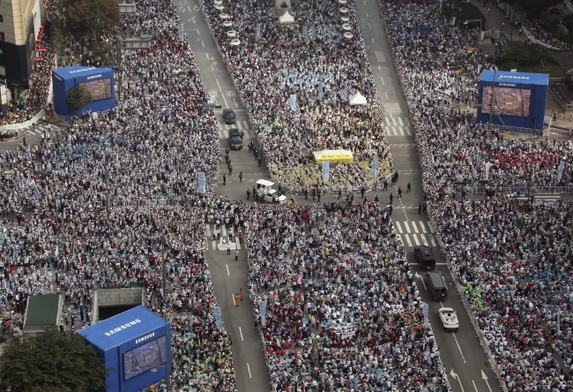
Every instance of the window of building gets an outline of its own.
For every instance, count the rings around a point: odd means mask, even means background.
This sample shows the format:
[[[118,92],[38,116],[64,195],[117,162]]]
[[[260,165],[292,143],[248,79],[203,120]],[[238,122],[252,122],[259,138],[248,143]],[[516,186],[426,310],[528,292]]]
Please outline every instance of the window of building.
[[[4,15],[0,14],[0,23],[3,23],[3,16]]]
[[[5,34],[2,32],[0,32],[0,41],[5,41]]]

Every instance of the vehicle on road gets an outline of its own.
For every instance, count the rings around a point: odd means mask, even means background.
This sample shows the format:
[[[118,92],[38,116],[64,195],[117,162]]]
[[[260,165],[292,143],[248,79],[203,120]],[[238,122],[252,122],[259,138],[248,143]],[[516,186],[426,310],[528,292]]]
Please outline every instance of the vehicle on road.
[[[459,330],[459,322],[456,311],[454,309],[447,307],[443,307],[438,310],[438,313],[444,329],[449,330]]]
[[[268,193],[263,196],[263,200],[266,202],[274,203],[283,204],[287,202],[287,200],[286,196],[282,194],[278,191],[274,189],[272,189],[268,191]]]
[[[438,273],[430,272],[426,273],[424,278],[426,287],[433,301],[434,300],[443,300],[447,298],[447,292],[448,290],[442,274]]]
[[[229,138],[228,136],[230,149],[235,150],[239,150],[243,148],[243,142],[242,133],[239,129],[235,128],[233,128],[229,130]]]
[[[224,109],[223,112],[223,119],[226,124],[235,124],[236,122],[236,117],[235,113],[233,109]]]
[[[287,197],[277,190],[274,182],[265,179],[257,180],[256,185],[255,192],[259,199],[266,202],[270,202],[274,203],[283,204],[287,202]]]
[[[414,246],[414,257],[420,268],[424,270],[433,270],[435,267],[436,261],[431,248],[424,245]]]

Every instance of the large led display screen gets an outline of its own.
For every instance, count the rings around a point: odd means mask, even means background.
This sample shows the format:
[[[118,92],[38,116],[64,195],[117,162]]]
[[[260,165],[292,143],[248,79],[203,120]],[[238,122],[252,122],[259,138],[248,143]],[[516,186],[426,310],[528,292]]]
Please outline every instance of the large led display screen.
[[[104,99],[108,99],[112,97],[111,78],[105,78],[101,79],[79,83],[78,86],[85,89],[87,91],[89,91],[92,97],[91,102]]]
[[[165,365],[167,358],[166,337],[164,336],[151,341],[133,349],[125,352],[123,355],[124,369],[124,380],[126,381],[145,372]]]
[[[71,116],[88,112],[98,112],[112,109],[115,105],[115,90],[114,73],[112,69],[81,66],[73,66],[57,69],[52,71],[53,92],[53,100],[55,113],[61,116]],[[91,101],[77,111],[68,106],[67,100],[70,91],[79,87],[83,88],[90,92],[92,97]]]
[[[530,116],[531,99],[532,91],[529,89],[515,88],[486,86],[483,89],[483,96],[482,100],[483,104],[482,113],[489,114],[491,113],[491,107],[493,107],[495,114],[511,116],[528,117]]]
[[[522,132],[528,132],[532,129],[536,130],[537,135],[543,129],[547,102],[549,75],[545,74],[500,71],[496,70],[483,70],[481,76],[478,87],[478,96],[476,121],[480,123],[509,131]]]

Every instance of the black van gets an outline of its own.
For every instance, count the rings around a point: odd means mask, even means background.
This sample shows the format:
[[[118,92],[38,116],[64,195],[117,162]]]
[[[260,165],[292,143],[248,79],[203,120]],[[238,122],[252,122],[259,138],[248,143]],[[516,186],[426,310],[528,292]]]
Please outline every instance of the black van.
[[[430,294],[432,300],[443,300],[447,298],[447,292],[448,290],[442,274],[438,273],[430,272],[425,274],[425,282],[427,289]]]
[[[414,257],[420,268],[424,270],[431,270],[435,268],[436,262],[435,258],[433,254],[432,249],[424,245],[414,246]]]

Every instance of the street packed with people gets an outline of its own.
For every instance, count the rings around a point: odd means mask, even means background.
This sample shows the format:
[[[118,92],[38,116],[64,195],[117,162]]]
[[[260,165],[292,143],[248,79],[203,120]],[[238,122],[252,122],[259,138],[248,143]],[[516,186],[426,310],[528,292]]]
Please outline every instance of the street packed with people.
[[[293,208],[277,206],[261,206],[251,209],[244,233],[249,240],[250,284],[259,326],[266,346],[269,368],[277,390],[283,391],[295,384],[299,390],[345,390],[364,391],[379,390],[424,391],[430,384],[433,390],[441,390],[446,387],[445,375],[431,331],[425,328],[420,298],[402,246],[385,218],[387,211],[383,211],[378,203],[367,202],[349,207],[333,204],[316,205],[306,208]]]
[[[205,106],[207,98],[187,43],[178,41],[179,16],[170,2],[153,1],[138,5],[137,22],[124,18],[123,25],[137,26],[137,33],[149,33],[154,37],[152,50],[122,53],[124,98],[112,111],[95,115],[88,113],[73,119],[65,129],[57,128],[45,133],[41,143],[33,147],[23,144],[15,150],[1,153],[2,185],[0,192],[3,222],[0,258],[2,269],[1,298],[6,310],[21,310],[26,297],[31,294],[63,292],[70,314],[75,312],[87,326],[91,321],[92,297],[95,289],[144,285],[147,289],[147,306],[162,316],[167,315],[173,329],[174,372],[170,382],[179,389],[187,386],[195,390],[236,391],[230,341],[225,330],[216,327],[213,309],[216,303],[204,253],[204,207],[210,205],[220,162],[218,132],[213,111]],[[168,301],[161,301],[162,267],[164,260],[167,266]],[[196,184],[199,171],[205,174],[207,192],[203,195],[198,193]],[[70,316],[62,320],[63,329],[75,326]],[[21,325],[21,320],[15,319],[13,325]],[[165,16],[158,21],[158,12]]]
[[[433,87],[453,77],[459,78],[452,91],[452,100],[463,99],[456,94],[457,86],[462,83],[458,93],[464,94],[464,87],[476,83],[476,62],[488,68],[483,59],[475,60],[463,49],[476,32],[453,28],[437,12],[438,3],[402,2],[384,1],[382,7],[417,138],[429,211],[448,258],[494,357],[500,373],[508,388],[515,391],[570,390],[573,384],[570,374],[572,367],[573,312],[572,249],[570,245],[573,234],[573,204],[569,202],[550,203],[541,201],[507,199],[461,200],[454,185],[478,185],[482,179],[494,189],[501,186],[513,188],[516,183],[539,185],[570,185],[573,150],[570,141],[510,139],[482,124],[476,124],[470,115],[438,105],[423,105],[420,101],[420,90],[429,96]],[[559,170],[561,161],[567,169]]]
[[[369,62],[361,41],[353,7],[349,7],[347,19],[357,36],[350,41],[341,35],[342,20],[337,9],[326,2],[297,1],[297,25],[283,26],[274,21],[271,7],[261,8],[261,1],[251,1],[225,3],[225,13],[231,16],[228,20],[220,18],[221,12],[211,0],[203,2],[210,26],[229,68],[263,148],[266,164],[271,174],[286,190],[302,194],[305,189],[320,189],[322,193],[342,191],[356,191],[365,186],[371,189],[383,175],[387,175],[392,164],[387,140],[384,136],[382,116],[373,79],[368,66]],[[322,168],[311,159],[313,152],[338,149],[349,150],[354,154],[355,163],[331,166],[328,184],[322,183]],[[367,105],[349,105],[350,97],[359,91],[366,99]],[[375,155],[378,162],[377,176],[372,177],[370,166]],[[230,38],[227,33],[231,30],[240,33]],[[240,45],[232,45],[233,39],[240,40]]]
[[[267,206],[237,202],[215,195],[221,158],[216,120],[187,43],[178,40],[179,17],[173,3],[153,0],[138,5],[136,16],[122,16],[122,30],[153,35],[152,50],[122,52],[122,99],[111,112],[78,116],[63,130],[47,131],[38,147],[23,146],[0,154],[2,184],[0,198],[2,211],[0,296],[3,309],[21,314],[27,295],[62,291],[68,308],[79,311],[86,326],[93,321],[88,310],[96,287],[146,286],[148,307],[171,321],[173,327],[174,385],[181,390],[236,391],[229,336],[214,321],[215,300],[205,256],[205,224],[219,219],[243,234],[248,251],[250,294],[275,390],[373,390],[419,391],[448,390],[447,381],[431,331],[425,328],[420,298],[403,248],[389,222],[389,211],[377,203]],[[474,124],[471,115],[455,108],[474,102],[478,67],[491,68],[489,62],[466,50],[477,32],[450,26],[439,12],[440,1],[379,1],[417,137],[428,211],[454,271],[506,385],[513,391],[572,390],[573,384],[566,370],[573,367],[572,215],[573,204],[493,199],[460,200],[454,185],[470,188],[486,183],[494,189],[522,183],[549,186],[571,183],[573,152],[570,142],[510,139],[482,124]],[[376,93],[352,4],[348,4],[348,22],[353,28],[354,40],[343,39],[339,26],[342,22],[327,3],[299,1],[298,26],[277,26],[257,1],[224,3],[241,44],[233,46],[213,1],[203,3],[206,17],[257,132],[267,168],[286,191],[303,192],[311,188],[327,192],[372,190],[383,177],[370,177],[373,156],[380,161],[379,176],[389,172],[393,165]],[[308,160],[312,152],[327,149],[352,150],[358,163],[331,168],[329,186],[322,184],[320,167]],[[167,271],[168,300],[160,301],[164,260]],[[369,104],[352,107],[347,100],[358,90]],[[206,193],[197,192],[197,173],[206,175]],[[40,71],[39,87],[50,76]],[[567,163],[557,181],[559,162]],[[84,47],[68,42],[74,53]],[[16,317],[9,328],[22,326]],[[72,328],[68,317],[61,323]]]

